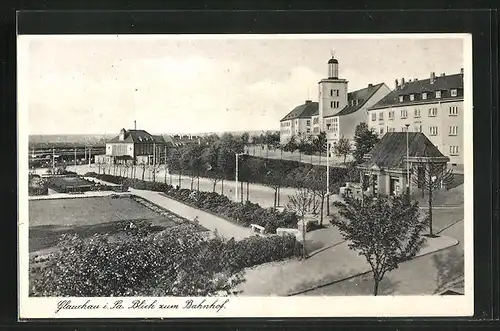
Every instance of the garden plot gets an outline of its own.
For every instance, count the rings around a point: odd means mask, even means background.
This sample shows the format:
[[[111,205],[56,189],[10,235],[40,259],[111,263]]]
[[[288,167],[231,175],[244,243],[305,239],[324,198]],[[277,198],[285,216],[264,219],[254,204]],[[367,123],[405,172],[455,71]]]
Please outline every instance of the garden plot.
[[[30,252],[46,249],[55,246],[62,234],[75,234],[85,237],[98,233],[107,233],[112,234],[119,231],[133,223],[146,221],[161,230],[161,229],[181,224],[187,220],[167,210],[159,208],[155,205],[148,204],[146,200],[137,200],[132,196],[105,196],[103,197],[91,197],[67,199],[33,200],[29,202],[29,248]]]

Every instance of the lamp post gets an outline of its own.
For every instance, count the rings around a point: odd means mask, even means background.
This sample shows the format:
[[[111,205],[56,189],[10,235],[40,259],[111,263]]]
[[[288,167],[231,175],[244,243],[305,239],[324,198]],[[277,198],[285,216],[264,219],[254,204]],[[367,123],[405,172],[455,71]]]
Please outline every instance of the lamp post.
[[[411,124],[405,124],[406,128],[406,156],[407,174],[407,192],[409,195],[410,191],[410,181],[409,162],[409,125]]]
[[[239,156],[247,154],[245,152],[243,153],[235,153],[236,162],[235,171],[235,178],[236,182],[235,189],[235,200],[237,203],[238,199],[238,183],[239,165]]]
[[[326,192],[328,197],[330,193],[329,190],[329,166],[330,148],[330,144],[327,140],[327,150],[326,167],[326,182],[327,187]]]

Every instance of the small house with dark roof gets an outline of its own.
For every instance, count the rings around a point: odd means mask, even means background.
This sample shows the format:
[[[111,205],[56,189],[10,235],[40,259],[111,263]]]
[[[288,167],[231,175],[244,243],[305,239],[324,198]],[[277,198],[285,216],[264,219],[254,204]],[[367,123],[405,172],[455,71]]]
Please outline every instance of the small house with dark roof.
[[[463,69],[459,73],[449,75],[443,74],[437,75],[432,71],[428,79],[407,79],[395,80],[395,86],[393,90],[378,102],[369,108],[366,121],[371,129],[381,136],[388,132],[405,132],[407,124],[411,132],[423,132],[442,153],[450,158],[450,165],[458,169],[463,166],[463,155],[464,125],[463,121],[464,105],[464,85],[463,78],[464,74]]]
[[[361,170],[361,181],[365,189],[375,194],[392,195],[400,194],[407,185],[407,169],[410,169],[410,192],[415,182],[411,176],[424,176],[424,167],[430,163],[440,165],[445,169],[449,160],[449,158],[442,154],[438,149],[423,133],[417,132],[388,132],[382,138],[365,157],[365,161],[357,167]],[[421,179],[416,181],[420,183]]]
[[[109,164],[116,163],[143,164],[156,164],[164,162],[164,156],[166,152],[166,148],[173,144],[166,141],[162,135],[153,135],[144,130],[131,129],[127,130],[122,128],[118,135],[106,142],[106,153],[103,155],[96,155],[96,163],[105,163]]]

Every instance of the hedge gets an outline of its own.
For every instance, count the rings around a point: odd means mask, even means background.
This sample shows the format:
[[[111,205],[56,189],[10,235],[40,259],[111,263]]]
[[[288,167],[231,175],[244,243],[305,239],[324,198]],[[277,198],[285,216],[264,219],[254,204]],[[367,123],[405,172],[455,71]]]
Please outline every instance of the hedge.
[[[288,211],[280,212],[272,208],[262,208],[259,204],[248,202],[243,204],[232,201],[225,196],[214,192],[194,191],[187,189],[177,189],[170,185],[158,182],[151,182],[121,177],[105,174],[96,174],[95,172],[85,173],[85,177],[93,177],[105,181],[130,187],[137,189],[163,192],[167,195],[189,205],[215,213],[227,217],[235,223],[247,227],[251,224],[257,224],[264,227],[268,233],[275,233],[276,229],[280,227],[287,228],[297,228],[298,218],[296,214]]]
[[[233,294],[235,286],[243,281],[244,269],[263,263],[296,257],[300,255],[301,245],[293,236],[251,237],[241,241],[229,240],[219,237],[206,239],[188,225],[184,227],[175,227],[156,233],[148,231],[125,232],[111,241],[109,236],[101,234],[88,239],[77,237],[63,237],[57,250],[44,262],[36,264],[34,256],[30,261],[30,296],[74,296],[78,297],[123,296],[204,296]]]

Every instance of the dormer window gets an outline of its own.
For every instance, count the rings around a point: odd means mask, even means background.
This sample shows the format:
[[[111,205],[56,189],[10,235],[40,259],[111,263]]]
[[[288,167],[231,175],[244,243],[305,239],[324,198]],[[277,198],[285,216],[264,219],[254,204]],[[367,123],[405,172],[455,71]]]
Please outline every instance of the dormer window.
[[[452,97],[456,97],[457,95],[457,89],[451,89],[451,95]]]
[[[427,93],[425,92],[423,93],[422,94],[422,99],[425,100],[427,99]]]
[[[436,95],[435,93],[436,98],[441,98],[441,91],[436,91]]]
[[[399,97],[399,102],[403,102],[403,100],[404,100],[402,95],[400,96]]]
[[[410,101],[414,101],[415,99],[415,98],[414,94],[410,94]]]

